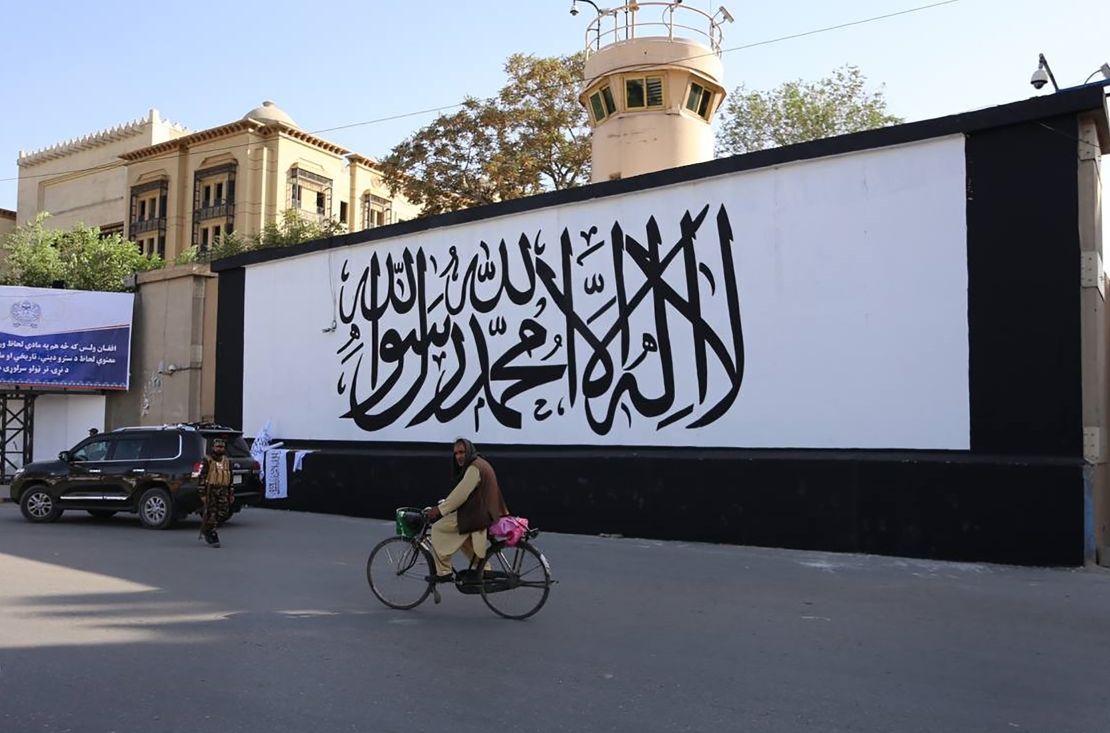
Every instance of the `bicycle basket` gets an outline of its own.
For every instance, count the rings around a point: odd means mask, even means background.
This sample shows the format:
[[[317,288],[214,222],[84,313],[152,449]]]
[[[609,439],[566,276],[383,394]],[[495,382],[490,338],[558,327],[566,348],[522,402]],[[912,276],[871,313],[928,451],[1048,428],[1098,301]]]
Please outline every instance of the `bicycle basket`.
[[[412,538],[418,535],[423,529],[425,521],[423,513],[420,509],[411,507],[402,507],[395,510],[395,526],[397,535],[406,538]]]

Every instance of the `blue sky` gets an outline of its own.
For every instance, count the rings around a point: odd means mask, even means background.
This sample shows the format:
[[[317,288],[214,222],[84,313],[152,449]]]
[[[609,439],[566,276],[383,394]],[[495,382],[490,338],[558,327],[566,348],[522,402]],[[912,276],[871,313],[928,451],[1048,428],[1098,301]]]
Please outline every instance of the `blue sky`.
[[[453,104],[468,95],[489,96],[501,86],[503,60],[514,51],[550,56],[579,50],[590,7],[574,18],[568,12],[571,0],[427,0],[423,2],[347,0],[289,4],[203,0],[168,5],[108,0],[70,5],[43,0],[6,6],[0,61],[0,179],[15,179],[17,151],[32,150],[143,116],[150,107],[194,130],[234,121],[265,98],[275,100],[306,130],[318,130]],[[858,64],[874,85],[884,85],[891,112],[913,121],[1023,99],[1036,94],[1028,83],[1039,52],[1045,52],[1061,86],[1078,84],[1110,58],[1110,3],[1099,0],[959,0],[951,4],[903,16],[724,54],[726,85],[766,89],[790,79],[818,79],[842,64]],[[737,21],[724,29],[726,49],[928,4],[929,0],[857,0],[742,3],[724,0]],[[434,115],[427,114],[322,134],[365,155],[380,156]],[[0,180],[0,208],[16,208],[15,180]],[[698,9],[716,8],[722,0],[686,0]]]

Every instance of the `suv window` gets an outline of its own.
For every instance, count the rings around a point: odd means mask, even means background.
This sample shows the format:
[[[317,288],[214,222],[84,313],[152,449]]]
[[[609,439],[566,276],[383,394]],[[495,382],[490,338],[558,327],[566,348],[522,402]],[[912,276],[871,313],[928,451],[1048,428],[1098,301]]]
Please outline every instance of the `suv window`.
[[[105,438],[91,441],[84,444],[72,454],[72,459],[79,462],[84,461],[101,461],[107,459],[109,444],[109,440]]]
[[[141,459],[145,440],[141,437],[118,437],[113,442],[113,449],[111,460],[119,461],[136,460]]]
[[[143,455],[147,459],[174,459],[181,453],[180,443],[181,439],[177,432],[167,431],[153,434],[146,438]]]
[[[212,439],[220,438],[226,441],[226,453],[229,457],[236,458],[241,458],[250,457],[250,452],[244,439],[241,434],[227,433],[204,433],[206,443],[205,447],[206,453],[210,452]]]

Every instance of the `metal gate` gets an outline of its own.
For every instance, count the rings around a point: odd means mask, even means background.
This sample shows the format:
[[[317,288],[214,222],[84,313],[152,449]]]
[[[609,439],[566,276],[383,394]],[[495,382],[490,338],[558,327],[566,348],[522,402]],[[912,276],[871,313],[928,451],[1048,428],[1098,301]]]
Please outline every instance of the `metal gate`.
[[[15,471],[24,465],[31,462],[33,453],[34,411],[35,394],[23,392],[0,392],[0,483],[7,484],[12,480]]]

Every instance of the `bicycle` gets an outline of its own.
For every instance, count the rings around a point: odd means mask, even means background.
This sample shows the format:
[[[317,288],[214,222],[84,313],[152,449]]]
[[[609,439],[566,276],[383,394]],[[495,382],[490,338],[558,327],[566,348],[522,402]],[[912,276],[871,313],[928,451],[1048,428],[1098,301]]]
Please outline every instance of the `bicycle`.
[[[475,568],[473,560],[467,570],[454,572],[453,586],[463,594],[480,594],[488,607],[503,618],[522,620],[534,615],[546,603],[552,583],[549,562],[531,542],[539,533],[539,529],[531,529],[514,546],[491,538],[485,559]],[[395,515],[395,536],[385,539],[373,548],[367,562],[367,580],[374,595],[386,606],[400,610],[412,610],[433,594],[436,604],[441,602],[429,536],[430,526],[419,509],[403,507],[397,509]]]

